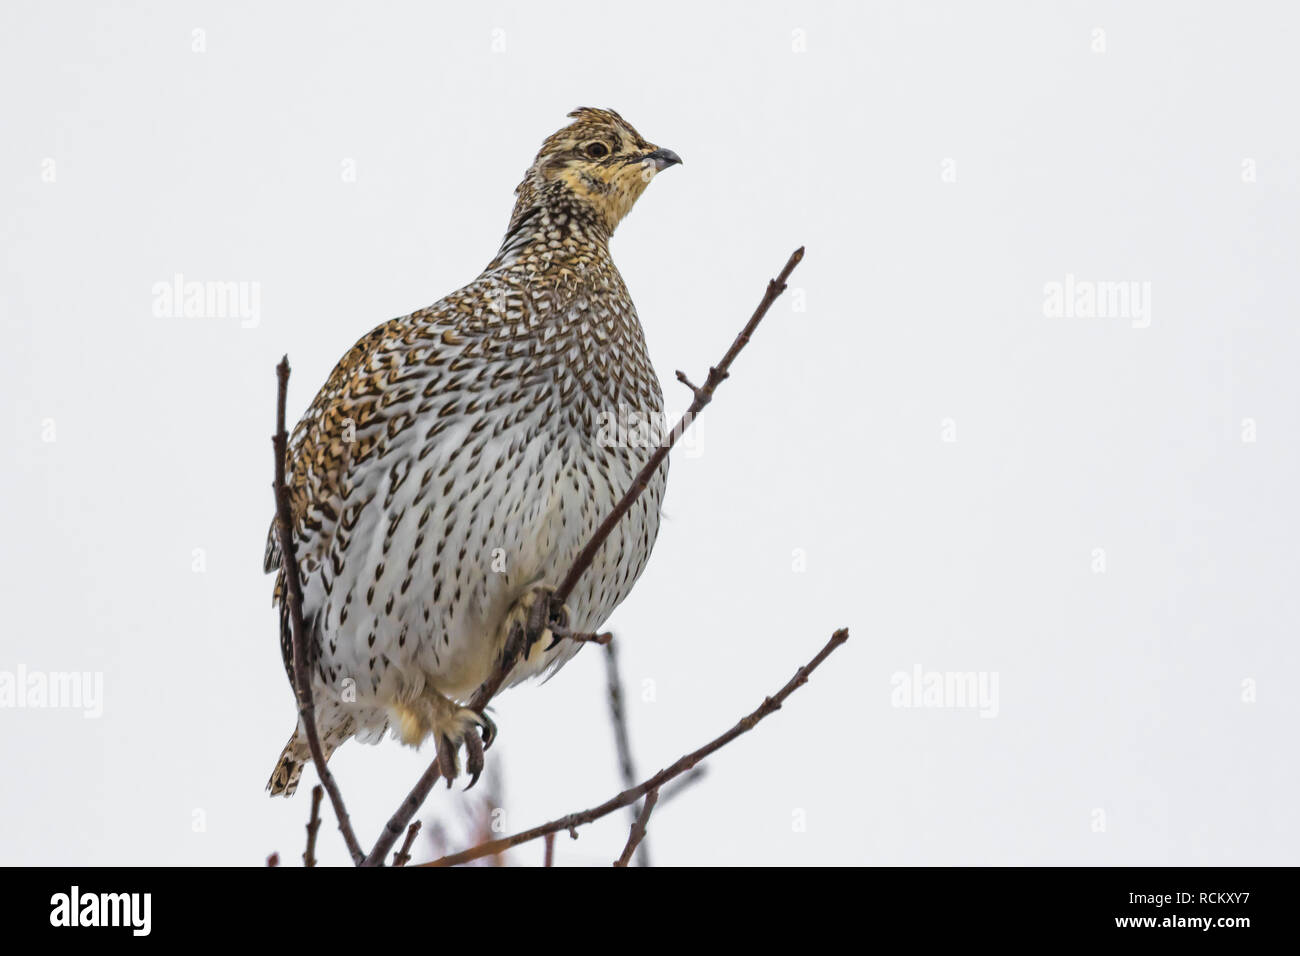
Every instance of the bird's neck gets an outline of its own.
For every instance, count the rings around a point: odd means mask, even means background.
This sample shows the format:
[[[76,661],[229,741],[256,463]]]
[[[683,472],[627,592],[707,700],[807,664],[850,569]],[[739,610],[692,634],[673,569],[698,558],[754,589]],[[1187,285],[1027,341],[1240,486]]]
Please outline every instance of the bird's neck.
[[[522,187],[502,244],[486,271],[533,262],[541,265],[552,262],[565,263],[570,260],[576,265],[608,262],[610,231],[604,220],[591,208],[563,189],[554,188],[543,191]]]

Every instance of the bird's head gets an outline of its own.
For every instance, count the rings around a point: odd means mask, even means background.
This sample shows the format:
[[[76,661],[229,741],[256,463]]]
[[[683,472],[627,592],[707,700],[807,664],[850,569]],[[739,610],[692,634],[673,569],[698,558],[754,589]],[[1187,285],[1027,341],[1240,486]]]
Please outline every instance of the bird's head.
[[[516,218],[538,204],[560,196],[586,210],[611,233],[658,172],[683,161],[672,150],[661,148],[643,138],[615,111],[583,107],[568,114],[574,121],[547,138],[517,191]]]

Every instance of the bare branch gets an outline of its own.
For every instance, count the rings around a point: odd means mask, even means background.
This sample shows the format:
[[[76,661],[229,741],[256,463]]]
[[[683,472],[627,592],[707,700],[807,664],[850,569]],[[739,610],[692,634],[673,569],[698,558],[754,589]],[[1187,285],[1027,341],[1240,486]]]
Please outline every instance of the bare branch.
[[[566,816],[526,831],[501,839],[487,842],[458,853],[445,856],[424,865],[429,866],[454,866],[487,856],[501,853],[510,848],[549,834],[567,830],[576,837],[576,827],[587,824],[635,802],[652,790],[659,790],[668,782],[690,770],[706,758],[751,729],[761,720],[778,710],[789,696],[807,681],[811,673],[833,652],[849,638],[848,630],[843,628],[836,631],[825,646],[775,695],[765,699],[761,705],[726,732],[635,787],[626,790],[596,807]]]
[[[294,684],[299,706],[299,716],[307,737],[310,752],[320,780],[330,797],[341,832],[355,863],[359,864],[366,858],[353,830],[340,792],[328,767],[318,738],[311,687],[306,658],[307,642],[302,609],[303,600],[296,548],[292,533],[293,519],[289,493],[285,477],[288,439],[285,427],[285,413],[290,366],[286,354],[277,367],[278,389],[276,427],[273,444],[275,455],[274,488],[277,511],[277,526],[281,555],[281,569],[285,582],[285,592],[281,598],[287,602],[292,635]]]
[[[615,644],[609,644],[604,647],[605,653],[608,701],[622,781],[625,788],[632,787],[638,779],[631,751],[630,739],[623,702],[623,689]],[[643,835],[638,855],[638,865],[644,867],[650,866],[648,847]],[[633,819],[637,818],[637,810],[633,807]]]
[[[553,866],[554,860],[555,833],[550,833],[545,835],[544,840],[544,855],[543,866],[548,868]]]
[[[552,627],[552,632],[555,637],[567,639],[580,643],[592,643],[605,646],[609,646],[614,636],[611,632],[591,633],[575,632],[563,627]]]
[[[403,845],[399,851],[394,855],[393,867],[402,867],[409,863],[411,856],[410,850],[421,828],[421,822],[417,820],[410,825]]]
[[[651,813],[659,798],[659,789],[651,789],[646,795],[641,812],[632,826],[624,850],[618,859],[613,864],[615,868],[627,867],[633,853],[646,836],[646,830]]]
[[[719,384],[729,376],[729,369],[775,301],[785,291],[788,278],[804,256],[804,248],[800,247],[792,253],[776,279],[769,280],[765,293],[757,308],[718,364],[710,369],[704,386],[695,391],[694,400],[672,431],[661,442],[618,503],[593,534],[553,593],[552,606],[562,606],[609,536],[645,490],[672,448],[706,405],[710,403]],[[379,865],[443,774],[436,758],[386,824],[369,856],[365,858],[365,865]],[[469,703],[470,708],[481,713],[502,685],[527,645],[526,641],[508,641],[506,650],[493,673],[476,692]]]
[[[683,371],[677,369],[676,374],[677,380],[687,386],[695,396],[699,396],[701,389],[692,382]]]
[[[623,690],[615,646],[611,644],[605,647],[607,689],[611,720],[613,726],[620,771],[626,786],[631,786],[636,780],[635,766],[631,754],[630,741],[623,704]]]
[[[303,855],[304,866],[310,868],[316,866],[315,850],[317,835],[320,825],[320,807],[324,792],[321,785],[313,786],[311,810],[309,821],[306,826],[307,838],[306,848]]]

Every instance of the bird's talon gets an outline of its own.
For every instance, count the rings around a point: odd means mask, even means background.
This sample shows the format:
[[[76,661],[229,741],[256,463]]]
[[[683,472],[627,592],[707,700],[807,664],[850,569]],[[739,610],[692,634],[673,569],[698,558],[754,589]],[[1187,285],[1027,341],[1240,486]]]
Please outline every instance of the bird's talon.
[[[569,620],[570,616],[568,606],[564,604],[555,604],[552,597],[549,608],[548,625],[553,630],[559,629],[567,632],[569,628]]]
[[[478,714],[481,721],[481,730],[482,728],[481,741],[484,749],[489,748],[496,738],[498,731],[494,721],[485,713]]]
[[[441,775],[446,779],[448,788],[450,788],[457,773],[455,750],[448,736],[443,735],[441,739],[441,745],[438,749],[437,758]]]
[[[465,789],[467,791],[475,785],[484,769],[485,763],[484,745],[476,729],[470,728],[465,735],[464,744],[467,752],[466,769],[471,778]]]

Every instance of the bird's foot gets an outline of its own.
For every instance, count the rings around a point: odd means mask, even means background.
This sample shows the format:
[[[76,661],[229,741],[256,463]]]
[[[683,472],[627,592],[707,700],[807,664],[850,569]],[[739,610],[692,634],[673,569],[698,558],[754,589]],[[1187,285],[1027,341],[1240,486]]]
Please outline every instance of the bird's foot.
[[[418,746],[431,736],[437,748],[437,760],[441,776],[446,778],[449,788],[460,772],[458,752],[463,745],[467,753],[466,769],[471,776],[470,787],[476,782],[484,767],[484,750],[494,741],[497,731],[495,723],[482,711],[462,705],[426,686],[425,691],[414,699],[394,706],[391,713],[398,736],[408,745]]]
[[[543,653],[551,649],[558,640],[557,633],[568,634],[569,608],[555,600],[553,587],[537,586],[527,593],[515,606],[511,613],[504,652],[506,658],[522,662],[528,659],[536,646],[541,645]]]
[[[458,753],[462,745],[466,753],[465,770],[471,776],[466,791],[476,784],[485,767],[485,750],[494,741],[497,731],[494,722],[485,714],[469,708],[463,708],[456,713],[456,723],[439,734],[437,742],[437,758],[441,776],[446,779],[449,789],[460,772]]]

